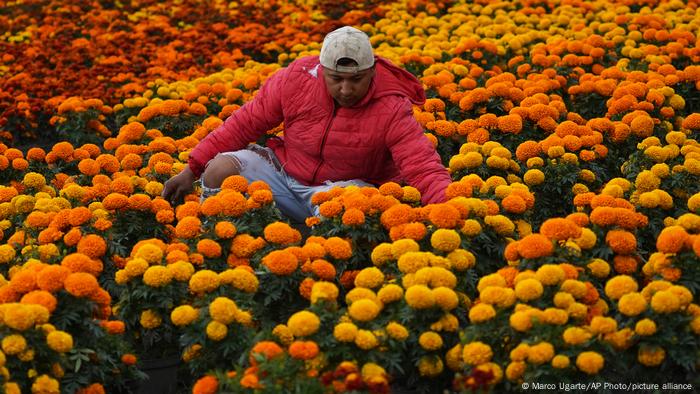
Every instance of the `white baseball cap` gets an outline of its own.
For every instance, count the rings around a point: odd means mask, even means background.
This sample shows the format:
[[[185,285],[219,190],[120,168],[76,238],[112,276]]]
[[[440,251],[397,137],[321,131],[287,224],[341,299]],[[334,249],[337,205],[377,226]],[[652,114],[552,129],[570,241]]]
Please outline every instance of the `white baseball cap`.
[[[344,26],[327,34],[324,39],[320,53],[320,63],[325,68],[340,72],[354,73],[371,68],[374,64],[374,55],[372,46],[366,33],[360,30],[350,26]],[[356,62],[358,66],[346,66],[338,65],[338,61],[343,58],[347,58]]]

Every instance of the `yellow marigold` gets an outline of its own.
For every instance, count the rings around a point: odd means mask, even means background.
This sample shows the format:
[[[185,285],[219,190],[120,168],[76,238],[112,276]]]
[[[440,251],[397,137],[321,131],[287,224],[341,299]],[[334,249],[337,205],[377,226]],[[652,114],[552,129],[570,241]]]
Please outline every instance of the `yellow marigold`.
[[[1,347],[4,354],[9,355],[16,355],[24,352],[27,347],[26,339],[22,335],[16,334],[12,334],[4,337],[1,342]]]
[[[235,320],[235,314],[238,309],[236,303],[232,300],[226,297],[218,297],[212,301],[209,306],[209,314],[212,319],[221,323],[225,325],[229,324]]]
[[[522,332],[528,331],[532,326],[532,320],[530,314],[524,311],[517,311],[509,317],[509,321],[510,325],[514,330]]]
[[[568,368],[570,364],[570,360],[568,356],[564,355],[557,355],[552,359],[551,363],[552,367],[558,369],[563,369]]]
[[[255,274],[248,269],[241,267],[236,267],[236,268],[227,270],[219,274],[221,284],[231,285],[237,289],[247,293],[255,293],[257,290],[259,285],[259,281]]]
[[[599,353],[591,351],[587,351],[579,354],[576,360],[576,365],[578,369],[590,375],[595,375],[603,368],[605,359]]]
[[[488,286],[490,287],[483,288],[479,296],[480,300],[485,303],[497,306],[501,308],[505,308],[510,306],[514,304],[516,300],[515,293],[513,289],[509,288],[494,286]]]
[[[425,252],[412,252],[407,252],[401,255],[398,259],[397,265],[400,271],[404,273],[415,273],[420,269],[429,266],[430,262],[430,255]]]
[[[628,316],[636,316],[643,312],[647,309],[647,301],[642,294],[635,292],[624,294],[617,303],[617,307],[623,315]]]
[[[476,324],[491,320],[496,316],[496,312],[492,305],[485,303],[479,303],[471,308],[468,315],[471,323]]]
[[[374,348],[379,345],[379,340],[373,332],[366,330],[359,330],[355,338],[355,343],[360,349],[365,350],[369,350]]]
[[[562,337],[567,344],[576,346],[583,344],[589,340],[592,336],[591,332],[583,328],[579,327],[569,327],[563,332]]]
[[[206,327],[206,333],[208,338],[214,341],[221,341],[226,337],[228,333],[228,329],[226,325],[218,321],[214,320],[209,322]]]
[[[173,309],[171,313],[171,320],[175,326],[185,326],[190,324],[199,317],[199,311],[190,305],[181,305]]]
[[[493,356],[492,348],[489,345],[482,342],[476,341],[468,344],[463,347],[462,358],[464,363],[471,366],[479,365],[490,361]]]
[[[464,223],[460,230],[464,234],[471,237],[478,235],[482,230],[482,226],[477,220],[473,219],[466,219]]]
[[[336,340],[340,342],[354,342],[356,335],[357,337],[358,329],[355,324],[347,322],[343,322],[338,324],[334,328],[333,334]]]
[[[158,327],[162,324],[162,319],[160,315],[154,310],[149,309],[142,312],[140,316],[140,322],[141,326],[147,329],[154,329]]]
[[[593,259],[587,266],[587,267],[592,275],[598,278],[606,278],[610,273],[611,269],[610,264],[601,259]]]
[[[371,255],[371,259],[374,265],[378,266],[382,266],[388,261],[394,259],[392,252],[392,244],[386,243],[381,243],[375,247],[372,251]]]
[[[527,365],[524,361],[516,361],[508,364],[506,368],[505,374],[508,380],[512,381],[516,381],[520,379],[524,373],[526,369]]]
[[[49,333],[46,338],[47,343],[50,348],[55,351],[61,353],[65,353],[69,351],[73,348],[73,337],[68,333],[60,330],[56,330]]]
[[[680,309],[680,300],[678,296],[667,290],[663,290],[657,292],[652,296],[650,305],[653,310],[658,313],[671,313],[675,312]]]
[[[619,275],[612,278],[606,283],[605,288],[605,292],[608,297],[614,300],[618,300],[624,295],[631,292],[636,292],[638,289],[638,285],[635,279],[629,276],[625,275]]]
[[[420,251],[420,246],[415,240],[411,239],[399,239],[401,240],[394,241],[391,245],[391,252],[394,259],[399,259],[403,255],[410,252],[416,252]]]
[[[151,264],[154,264],[161,261],[164,255],[159,246],[151,243],[145,243],[140,245],[133,256],[133,257],[137,258],[141,258]]]
[[[431,245],[433,248],[443,252],[451,252],[459,247],[461,243],[461,239],[459,235],[455,230],[449,229],[438,229],[432,234],[431,239]]]
[[[657,331],[657,327],[656,323],[652,320],[648,318],[644,318],[635,324],[635,334],[642,336],[649,336],[655,334]]]
[[[486,288],[491,286],[500,287],[506,287],[507,285],[506,279],[502,276],[496,273],[490,274],[482,277],[479,281],[477,285],[477,290],[480,292]]]
[[[189,289],[194,293],[201,294],[210,292],[218,288],[220,284],[220,280],[217,273],[213,271],[209,270],[200,270],[193,274],[189,280]]]
[[[538,280],[533,278],[529,278],[518,282],[515,287],[515,294],[517,298],[523,301],[531,301],[536,299],[540,297],[543,293],[544,289],[541,282]]]
[[[318,331],[320,324],[320,320],[317,315],[309,311],[300,311],[293,314],[288,320],[287,325],[295,337],[303,337],[312,335]]]
[[[617,321],[613,318],[601,316],[596,316],[591,320],[590,325],[591,331],[595,334],[605,334],[617,331]]]
[[[272,333],[282,344],[287,345],[291,344],[294,339],[293,335],[287,326],[283,324],[279,324],[272,329]]]
[[[164,266],[156,265],[148,268],[144,273],[143,278],[143,282],[147,285],[153,287],[162,287],[168,285],[172,280],[172,273],[168,268]]]
[[[557,284],[561,282],[565,279],[565,273],[563,269],[558,265],[552,264],[546,264],[541,266],[537,269],[535,278],[539,281],[544,285],[548,286],[552,286]]]
[[[459,299],[456,292],[449,287],[439,286],[432,290],[433,297],[435,304],[443,310],[448,311],[453,309],[457,307],[459,303]]]
[[[547,342],[541,342],[534,345],[529,346],[528,351],[527,361],[534,364],[540,365],[548,362],[554,357],[555,353],[553,345]]]
[[[660,365],[664,361],[666,354],[664,349],[658,346],[641,346],[638,351],[638,355],[637,360],[643,365],[650,367],[656,367]]]
[[[184,261],[178,261],[166,266],[171,272],[173,279],[182,282],[189,281],[192,276],[194,272],[194,267],[191,263]]]
[[[569,318],[568,313],[564,310],[557,308],[548,308],[543,311],[542,315],[544,323],[555,325],[563,325],[567,323]]]
[[[455,249],[449,253],[446,257],[450,262],[453,269],[457,271],[463,271],[473,267],[476,263],[476,259],[472,252],[462,249]]]
[[[44,374],[37,377],[32,384],[31,389],[31,393],[54,394],[60,394],[60,386],[59,381],[53,378],[48,375]]]
[[[374,320],[372,319],[376,318],[380,311],[380,307],[373,301],[368,299],[362,299],[354,302],[349,306],[348,310],[349,316],[355,320],[364,322]]]
[[[410,307],[417,309],[425,309],[433,307],[435,304],[435,299],[433,293],[430,288],[424,285],[414,285],[407,289],[404,296],[407,303]]]
[[[403,289],[399,285],[393,284],[386,284],[378,291],[377,296],[380,301],[384,304],[395,302],[403,298],[404,294]]]
[[[425,350],[432,351],[440,349],[443,345],[443,341],[441,336],[435,332],[429,331],[421,334],[418,341],[419,345]]]
[[[407,339],[409,335],[409,332],[407,328],[399,323],[394,321],[391,322],[386,325],[386,331],[389,336],[394,339],[399,341],[403,341]]]
[[[384,275],[378,268],[374,267],[369,267],[361,270],[355,278],[354,282],[356,287],[363,287],[372,289],[378,287],[382,285],[384,281]]]

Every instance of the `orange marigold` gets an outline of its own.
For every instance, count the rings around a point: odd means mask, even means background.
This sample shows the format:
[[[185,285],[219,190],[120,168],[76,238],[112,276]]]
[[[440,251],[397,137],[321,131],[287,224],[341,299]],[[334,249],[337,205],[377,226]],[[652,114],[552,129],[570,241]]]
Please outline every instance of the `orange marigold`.
[[[564,218],[550,218],[541,225],[540,232],[543,235],[551,239],[559,240],[563,240],[579,238],[581,236],[582,230],[580,226],[570,219]]]
[[[197,252],[208,258],[215,258],[221,256],[222,250],[221,246],[216,242],[210,239],[202,239],[197,242]]]
[[[611,249],[616,253],[626,255],[633,253],[637,249],[637,244],[636,237],[631,233],[627,231],[623,230],[610,230],[606,235],[606,242]]]
[[[350,242],[344,239],[337,237],[329,237],[324,244],[324,247],[330,256],[336,259],[349,259],[352,255],[352,248]]]
[[[291,357],[296,359],[303,360],[310,360],[317,356],[319,352],[319,348],[315,341],[294,341],[289,347],[288,351]]]
[[[289,251],[283,250],[276,250],[269,253],[269,254],[262,258],[262,264],[266,266],[269,270],[271,272],[277,275],[284,276],[289,275],[295,271],[299,264],[297,257]]]
[[[94,234],[86,234],[78,243],[77,248],[77,252],[85,255],[93,259],[97,259],[101,257],[105,254],[107,247],[106,241],[101,236]]]
[[[431,206],[428,215],[428,219],[439,228],[454,228],[458,226],[461,218],[460,211],[451,204],[438,204]]]
[[[413,217],[414,215],[412,207],[406,204],[397,204],[390,207],[383,212],[380,217],[380,220],[383,226],[387,229],[389,229],[394,226],[407,223],[413,221]],[[374,200],[373,196],[370,200]]]
[[[99,284],[95,276],[82,272],[76,272],[68,275],[64,281],[64,285],[67,292],[76,297],[90,297],[100,289]]]
[[[667,227],[662,230],[657,239],[656,246],[658,251],[664,253],[677,253],[681,251],[689,238],[689,235],[683,227],[677,225],[673,226]]]
[[[529,234],[517,242],[517,250],[520,256],[527,259],[532,259],[551,255],[554,250],[553,244],[551,240],[542,234]]]
[[[181,219],[177,224],[175,228],[175,234],[178,238],[191,239],[196,237],[200,233],[201,229],[201,223],[200,219],[194,216],[188,216]]]
[[[275,222],[268,225],[264,228],[264,237],[266,241],[277,244],[285,245],[297,243],[301,241],[301,235],[299,231],[293,228],[289,224],[282,222]]]

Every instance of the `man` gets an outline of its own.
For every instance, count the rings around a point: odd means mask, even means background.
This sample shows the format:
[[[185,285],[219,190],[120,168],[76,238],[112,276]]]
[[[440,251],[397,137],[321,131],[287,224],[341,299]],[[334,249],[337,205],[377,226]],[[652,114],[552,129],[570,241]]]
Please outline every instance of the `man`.
[[[388,60],[374,55],[368,36],[360,30],[346,26],[327,34],[319,55],[300,58],[270,77],[253,99],[231,115],[226,121],[198,144],[189,155],[189,165],[180,173],[165,183],[163,197],[172,201],[180,200],[193,190],[193,182],[202,175],[203,199],[217,192],[224,179],[238,173],[249,181],[261,180],[270,185],[277,206],[284,215],[299,223],[319,212],[311,203],[312,194],[337,186],[360,185],[378,185],[390,181],[404,181],[420,190],[424,204],[444,201],[446,188],[451,179],[429,139],[423,133],[423,129],[412,116],[412,104],[421,105],[426,99],[421,83],[411,74],[391,64]],[[249,143],[284,121],[284,137],[270,139],[265,147]]]

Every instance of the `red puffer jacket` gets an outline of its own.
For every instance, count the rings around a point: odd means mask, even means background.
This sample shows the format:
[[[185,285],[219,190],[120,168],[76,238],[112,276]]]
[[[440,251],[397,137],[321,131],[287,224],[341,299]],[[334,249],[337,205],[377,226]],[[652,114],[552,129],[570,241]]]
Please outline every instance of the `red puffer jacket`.
[[[271,138],[268,142],[289,175],[306,185],[317,185],[327,181],[358,179],[377,185],[385,182],[402,180],[421,191],[423,204],[445,201],[445,190],[451,179],[433,146],[412,114],[412,104],[422,104],[425,99],[423,88],[413,75],[380,57],[376,57],[376,73],[367,94],[358,104],[348,108],[335,106],[334,101],[328,92],[322,74],[323,70],[316,55],[298,59],[269,78],[255,97],[236,111],[220,126],[199,143],[189,156],[189,165],[196,176],[200,176],[206,163],[219,152],[235,151],[258,139],[262,134],[284,122],[284,138]]]

